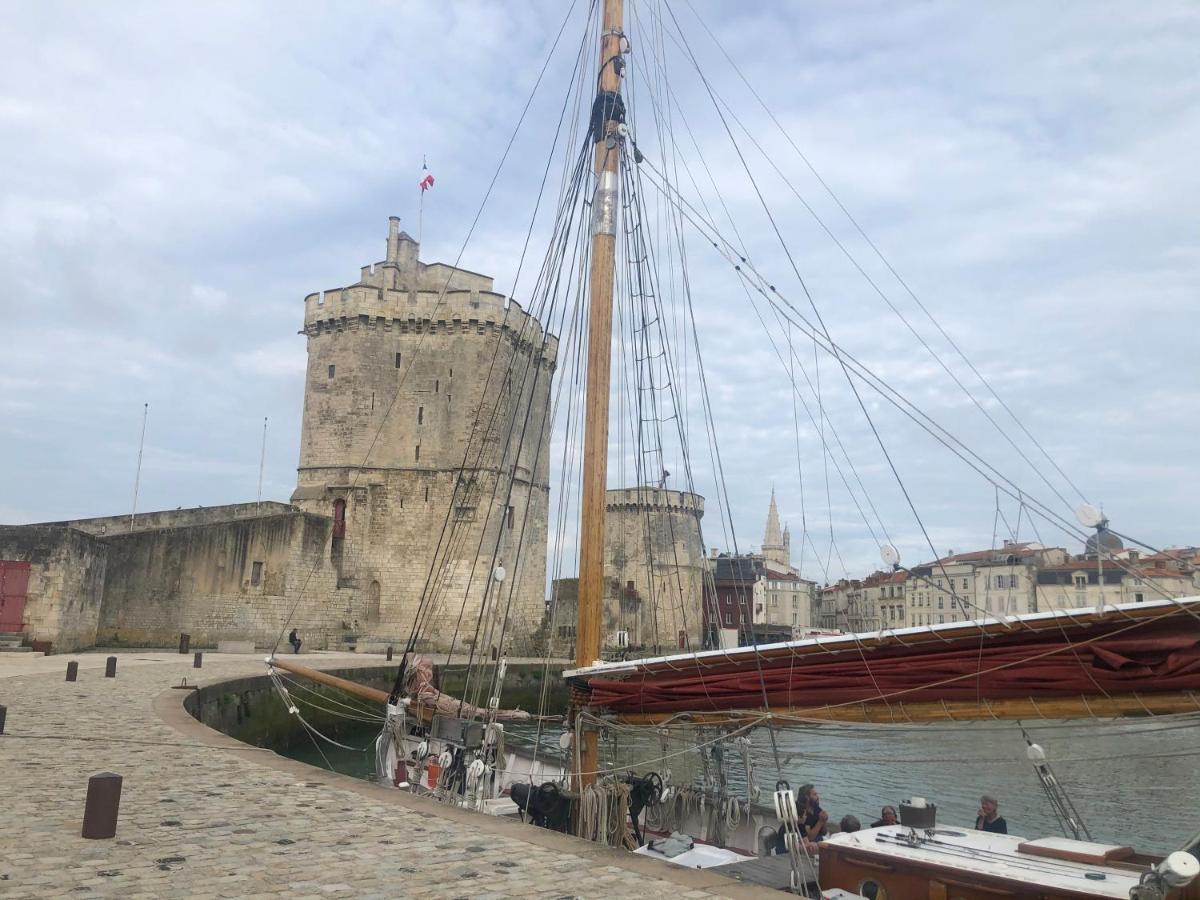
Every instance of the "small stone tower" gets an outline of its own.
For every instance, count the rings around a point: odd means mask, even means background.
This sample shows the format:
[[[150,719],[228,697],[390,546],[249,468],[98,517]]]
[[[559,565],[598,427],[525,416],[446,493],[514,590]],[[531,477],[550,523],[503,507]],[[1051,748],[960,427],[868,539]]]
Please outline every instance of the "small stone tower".
[[[628,632],[630,645],[658,646],[666,650],[701,646],[703,589],[707,566],[700,524],[704,509],[704,498],[696,494],[645,486],[606,491],[606,511],[604,572],[606,580],[617,587],[616,596],[606,596],[602,628],[606,636],[621,630]]]
[[[761,549],[762,554],[766,561],[784,567],[785,571],[790,571],[790,532],[785,530],[781,535],[779,517],[775,497],[774,488],[771,497],[764,537]]]
[[[305,297],[304,321],[308,358],[295,506],[333,518],[329,557],[338,572],[336,595],[329,598],[331,619],[339,616],[359,634],[386,640],[406,640],[428,581],[430,588],[421,634],[427,646],[448,646],[461,619],[458,646],[473,639],[496,545],[507,577],[493,596],[510,609],[509,635],[517,644],[541,622],[545,589],[550,439],[549,397],[558,341],[518,304],[494,292],[492,278],[442,264],[419,262],[418,244],[390,219],[386,260],[364,267],[357,283]]]

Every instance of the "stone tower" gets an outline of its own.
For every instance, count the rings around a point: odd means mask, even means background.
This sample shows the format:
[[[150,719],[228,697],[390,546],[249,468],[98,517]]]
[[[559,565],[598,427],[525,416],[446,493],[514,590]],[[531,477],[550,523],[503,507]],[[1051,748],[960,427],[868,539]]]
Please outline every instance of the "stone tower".
[[[786,571],[790,571],[790,532],[785,530],[781,535],[779,517],[775,497],[774,489],[772,490],[766,526],[761,552],[766,561],[775,563]]]
[[[543,611],[547,541],[549,430],[549,395],[558,341],[518,304],[494,292],[492,278],[442,264],[419,262],[418,244],[391,219],[385,260],[362,268],[358,282],[305,297],[304,329],[309,348],[295,505],[335,520],[328,556],[339,572],[330,610],[360,634],[388,640],[406,640],[423,596],[427,596],[421,634],[427,646],[448,646],[461,619],[458,646],[473,639],[495,552],[507,573],[499,590],[491,590],[485,625],[509,609],[509,636],[518,642],[536,628]]]
[[[604,575],[614,589],[607,592],[602,630],[606,636],[618,631],[628,631],[630,644],[676,649],[686,646],[698,649],[701,645],[703,588],[707,567],[700,524],[704,509],[704,497],[691,493],[646,486],[606,491]]]

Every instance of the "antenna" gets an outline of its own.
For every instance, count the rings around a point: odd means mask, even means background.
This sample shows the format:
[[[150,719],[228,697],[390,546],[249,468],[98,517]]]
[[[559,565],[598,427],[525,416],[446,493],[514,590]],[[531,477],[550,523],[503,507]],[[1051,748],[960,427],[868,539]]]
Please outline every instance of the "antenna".
[[[1091,504],[1085,503],[1077,507],[1074,512],[1077,519],[1083,527],[1092,528],[1096,528],[1102,526],[1105,522],[1105,518],[1101,510]]]

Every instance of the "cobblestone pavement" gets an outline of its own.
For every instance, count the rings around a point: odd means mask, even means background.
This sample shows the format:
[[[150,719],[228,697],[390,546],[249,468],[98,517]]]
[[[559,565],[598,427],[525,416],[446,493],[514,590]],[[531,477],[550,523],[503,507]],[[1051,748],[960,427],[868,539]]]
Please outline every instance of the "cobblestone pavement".
[[[237,743],[202,726],[181,710],[182,691],[169,690],[183,678],[203,674],[203,683],[263,672],[261,657],[206,654],[202,672],[192,670],[190,655],[120,652],[117,679],[103,678],[104,654],[60,655],[37,660],[0,655],[0,703],[8,707],[6,734],[0,737],[0,896],[7,898],[59,897],[186,898],[251,897],[327,898],[650,897],[767,896],[766,892],[703,872],[680,869],[513,822],[472,814],[318,769]],[[87,778],[100,770],[124,776],[118,831],[115,840],[84,840],[80,833]],[[378,662],[361,656],[313,654],[305,662],[324,668]],[[69,659],[80,660],[79,681],[66,684],[64,674]]]

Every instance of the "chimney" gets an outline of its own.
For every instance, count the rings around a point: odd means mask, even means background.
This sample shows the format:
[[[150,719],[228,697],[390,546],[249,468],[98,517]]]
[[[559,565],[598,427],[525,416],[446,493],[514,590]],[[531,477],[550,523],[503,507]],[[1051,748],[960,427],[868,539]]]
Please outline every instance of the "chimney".
[[[716,547],[711,547],[711,558],[716,559],[719,555],[719,549]]]
[[[387,241],[387,254],[386,258],[387,262],[395,263],[398,262],[400,223],[400,219],[394,215],[389,218],[389,231]]]

